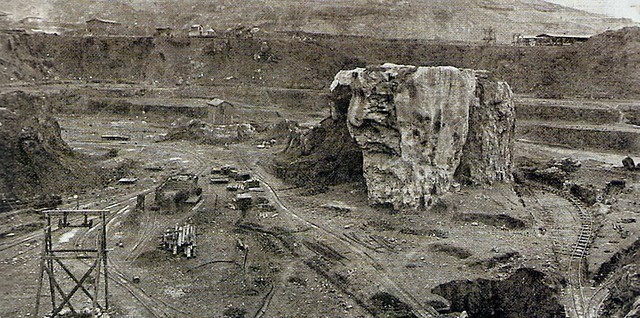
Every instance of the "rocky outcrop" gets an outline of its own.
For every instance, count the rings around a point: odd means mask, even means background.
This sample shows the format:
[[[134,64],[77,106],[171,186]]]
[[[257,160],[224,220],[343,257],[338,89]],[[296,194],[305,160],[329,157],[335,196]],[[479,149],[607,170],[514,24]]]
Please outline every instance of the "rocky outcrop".
[[[636,264],[625,265],[615,276],[613,280],[614,284],[609,297],[604,303],[603,316],[610,317],[618,317],[633,318],[640,317],[640,265]]]
[[[371,203],[384,205],[422,207],[430,205],[435,197],[448,191],[454,183],[486,184],[511,180],[511,167],[515,117],[511,90],[507,84],[489,79],[486,72],[450,67],[421,67],[386,64],[379,67],[362,68],[338,72],[331,86],[335,101],[332,111],[332,119],[337,121],[346,120],[348,130],[363,153],[363,170]]]
[[[488,79],[485,73],[476,72],[477,84],[475,93],[478,103],[472,102],[469,113],[469,131],[464,148],[460,166],[456,172],[456,178],[461,182],[490,184],[496,181],[511,181],[512,155],[515,124],[515,110],[510,87],[507,83]]]
[[[45,97],[30,95],[20,92],[0,95],[0,199],[20,199],[25,202],[32,197],[43,194],[58,194],[75,189],[86,188],[95,184],[101,179],[86,167],[86,162],[76,156],[61,138],[60,128],[56,120],[48,116],[49,111],[45,108]]]

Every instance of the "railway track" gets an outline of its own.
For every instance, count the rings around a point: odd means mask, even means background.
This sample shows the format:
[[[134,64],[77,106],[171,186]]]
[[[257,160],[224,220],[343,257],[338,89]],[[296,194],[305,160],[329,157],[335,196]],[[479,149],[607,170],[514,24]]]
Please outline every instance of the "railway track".
[[[109,258],[109,266],[108,279],[124,289],[141,305],[145,308],[145,310],[155,318],[170,317],[193,317],[190,313],[169,304],[150,295],[141,288],[132,284],[117,261]],[[112,214],[107,221],[107,229],[122,216],[126,215],[129,211],[131,207],[127,206]],[[82,235],[77,237],[75,241],[75,245],[83,245],[90,236],[88,234],[100,226],[99,222]],[[86,261],[84,265],[89,265]]]
[[[195,317],[189,312],[168,303],[149,294],[143,289],[131,283],[118,261],[109,258],[109,268],[108,279],[125,290],[128,293],[154,318],[178,317]],[[120,209],[115,213],[109,216],[106,224],[107,228],[112,227],[114,223],[129,212],[130,208],[128,203],[136,198],[136,196],[141,194],[145,195],[151,192],[153,188],[148,188],[128,195],[117,201],[98,205],[97,208],[110,209],[124,205],[124,207]],[[207,162],[203,159],[201,154],[191,150],[180,149],[173,145],[161,145],[155,144],[150,147],[159,148],[183,155],[188,154],[190,161],[196,162],[196,166],[191,168],[199,175],[208,169]],[[147,215],[148,226],[144,227],[143,232],[138,238],[131,253],[125,259],[126,262],[136,258],[139,253],[139,248],[148,241],[154,239],[154,235],[157,224],[155,216]],[[6,243],[0,246],[0,252],[41,237],[43,235],[41,231],[35,231],[20,237]],[[74,245],[82,245],[90,237],[89,234],[98,229],[99,223],[85,231],[82,235],[75,236]],[[87,201],[82,203],[82,205],[91,204],[95,202]],[[139,146],[144,150],[146,146]],[[89,265],[85,261],[84,265]]]
[[[0,253],[10,249],[35,240],[42,238],[43,234],[42,229],[39,229],[32,232],[23,234],[16,237],[0,244]],[[99,204],[95,204],[95,209],[112,209],[112,208],[126,203],[136,197],[138,194],[149,193],[152,189],[146,189],[123,197],[123,198],[118,200],[106,203]],[[78,205],[81,207],[91,205],[95,203],[89,200],[84,200],[77,203],[75,202],[63,205],[61,208],[73,209]],[[6,257],[1,258],[6,260]],[[55,232],[58,229],[54,229]]]
[[[574,208],[572,213],[580,225],[577,237],[572,245],[568,247],[567,252],[554,248],[554,253],[562,255],[557,255],[557,259],[563,259],[567,263],[566,268],[568,284],[567,290],[571,296],[572,307],[567,312],[569,317],[584,318],[593,318],[598,317],[592,315],[591,303],[584,293],[585,288],[583,278],[585,269],[584,264],[588,251],[593,240],[594,221],[590,211],[583,205],[581,201],[566,191],[533,182],[527,182],[526,184],[531,187],[553,194],[569,202]],[[546,215],[549,211],[536,199]],[[559,238],[553,238],[557,242]],[[546,218],[551,216],[544,216]]]
[[[261,306],[258,310],[254,316],[254,318],[262,318],[265,314],[272,299],[274,295],[275,288],[275,284],[272,284],[269,291],[267,293],[263,299]]]
[[[588,318],[596,318],[600,316],[601,311],[603,303],[610,297],[610,290],[614,283],[611,277],[609,277],[603,282],[599,285],[591,296],[588,301]]]
[[[117,276],[121,281],[122,286],[131,294],[155,317],[195,317],[190,313],[157,298],[153,297],[141,288],[130,283],[127,277],[123,274],[123,270],[118,263],[111,260],[111,267]],[[135,260],[140,253],[139,249],[147,242],[155,238],[155,231],[157,228],[157,218],[154,213],[147,213],[147,226],[144,227],[142,236],[141,234],[132,250],[125,259],[125,261]],[[157,145],[158,147],[189,154],[193,160],[197,162],[196,173],[198,175],[206,171],[208,168],[206,161],[202,159],[200,154],[194,151],[186,150],[180,150],[173,146]]]
[[[107,276],[110,281],[123,288],[141,305],[155,318],[160,318],[161,317],[153,308],[153,304],[148,301],[144,296],[135,291],[132,286],[121,272],[117,270],[117,265],[113,260],[109,260],[110,269]],[[89,237],[89,234],[100,227],[100,223],[97,223],[86,231],[81,235],[76,236],[74,243],[75,246],[83,246]],[[119,216],[127,213],[131,206],[125,206],[113,214],[108,216],[106,227],[108,228],[117,220]],[[81,260],[87,266],[91,264]]]
[[[0,244],[0,254],[8,253],[11,249],[23,246],[28,243],[33,243],[37,242],[42,239],[43,235],[44,235],[42,229],[38,229],[38,230],[28,233],[19,236],[12,240]],[[109,209],[125,203],[132,199],[128,196],[123,199],[116,202],[111,202],[108,206],[104,207],[101,205],[96,206],[99,209]],[[25,254],[33,250],[39,246],[39,244],[31,244],[30,246],[20,252],[19,254]],[[4,256],[2,256],[1,260],[12,259],[17,254],[7,254]],[[69,221],[79,221],[80,216],[75,218]],[[91,202],[87,201],[82,204],[83,206]],[[75,208],[75,204],[66,205],[70,208],[73,205]],[[54,227],[53,232],[55,232],[59,229]]]
[[[327,242],[330,242],[347,250],[358,257],[364,264],[368,264],[374,273],[374,276],[379,278],[381,283],[387,290],[387,292],[394,294],[404,302],[411,306],[414,314],[418,317],[434,317],[438,315],[436,311],[430,308],[424,309],[421,303],[389,277],[389,274],[385,271],[384,266],[374,259],[369,252],[365,250],[359,245],[343,236],[300,216],[285,205],[275,190],[266,179],[264,175],[247,162],[245,156],[241,156],[236,153],[237,161],[243,163],[243,165],[253,172],[254,178],[260,181],[264,186],[272,198],[274,202],[281,210],[286,212],[291,217],[322,233]]]
[[[145,213],[145,222],[146,226],[143,226],[143,230],[141,234],[137,236],[136,242],[133,246],[132,250],[127,254],[124,260],[129,262],[136,259],[140,255],[141,251],[140,247],[144,245],[144,243],[151,239],[156,231],[157,227],[156,222],[157,222],[157,218],[155,213]]]
[[[191,313],[150,295],[143,289],[130,283],[119,263],[113,260],[110,262],[112,271],[117,276],[109,278],[115,281],[120,280],[118,284],[122,286],[150,313],[155,317],[195,317]],[[147,213],[147,225],[143,229],[143,233],[139,237],[130,253],[125,257],[125,261],[135,260],[140,253],[140,247],[149,241],[155,239],[155,231],[157,228],[157,219],[154,213]],[[194,168],[195,174],[200,175],[208,169],[206,161],[202,159],[200,154],[194,151],[183,149],[179,149],[174,146],[164,145],[154,145],[154,146],[190,155],[191,159],[197,162],[197,166]],[[194,209],[198,207],[198,204]]]
[[[35,240],[41,237],[42,235],[41,231],[36,231],[38,232],[33,232],[12,240],[8,242],[3,243],[0,247],[0,252],[4,252],[5,251],[21,245]]]
[[[169,304],[150,295],[142,289],[132,284],[124,273],[118,262],[112,259],[108,260],[110,265],[108,275],[109,280],[127,291],[149,314],[155,318],[172,317],[193,317],[190,313]],[[98,229],[101,223],[97,223],[80,235],[76,236],[72,245],[79,246],[84,245],[86,240],[90,238],[89,234]],[[127,214],[130,209],[130,205],[126,205],[114,213],[107,218],[107,228],[111,227],[119,218]],[[119,201],[117,204],[111,204],[111,207],[115,207],[131,200],[130,197]],[[87,267],[91,264],[81,260]]]
[[[69,145],[90,145],[98,143],[105,144],[112,146],[132,146],[144,149],[148,147],[169,150],[178,154],[188,154],[193,161],[197,162],[197,174],[200,174],[206,170],[207,166],[205,160],[201,158],[201,155],[195,151],[187,149],[182,149],[172,145],[149,144],[135,145],[125,144],[110,142],[99,141],[79,141],[69,142]],[[87,199],[77,202],[72,202],[64,205],[61,207],[72,209],[77,205],[81,206],[95,205],[95,209],[108,209],[126,202],[134,198],[139,194],[148,194],[152,189],[149,188],[124,196],[124,198],[116,201],[105,204],[95,204],[95,201]],[[43,234],[40,229],[35,231],[21,235],[5,242],[0,243],[0,252],[1,252],[28,242],[34,239],[41,238]],[[31,210],[15,210],[1,213],[4,215],[23,213]]]
[[[111,259],[109,263],[110,267],[108,278],[124,289],[155,318],[166,317],[194,317],[192,314],[186,311],[150,295],[141,288],[131,283],[121,267],[118,261]],[[139,254],[139,248],[147,242],[154,239],[154,234],[157,227],[156,217],[150,212],[147,216],[147,226],[143,227],[143,232],[138,238],[133,248],[125,258],[127,262],[136,258]],[[199,175],[208,168],[205,161],[196,152],[190,151],[183,151],[191,155],[198,165],[195,169]],[[120,217],[127,214],[128,206],[126,210],[122,210],[110,217],[107,223],[107,230]],[[99,224],[95,224],[93,228],[89,229],[76,244],[82,244],[88,237],[88,233],[97,228]],[[162,148],[178,151],[174,146],[158,146]],[[149,189],[141,194],[147,194],[152,190]],[[127,201],[131,200],[130,197]]]

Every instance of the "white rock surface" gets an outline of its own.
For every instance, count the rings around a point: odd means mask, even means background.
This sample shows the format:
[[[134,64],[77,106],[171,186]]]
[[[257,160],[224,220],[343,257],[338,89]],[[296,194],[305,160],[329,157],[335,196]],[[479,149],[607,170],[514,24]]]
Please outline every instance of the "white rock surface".
[[[397,208],[406,206],[418,208],[430,205],[435,197],[449,190],[452,184],[458,181],[470,183],[488,183],[511,180],[511,154],[515,117],[510,87],[505,83],[488,80],[485,72],[449,67],[422,67],[388,64],[379,66],[338,72],[331,87],[334,94],[344,94],[345,88],[351,89],[351,97],[346,117],[344,107],[334,106],[332,113],[334,118],[346,118],[350,132],[363,152],[363,166],[370,202],[376,204],[390,204]]]

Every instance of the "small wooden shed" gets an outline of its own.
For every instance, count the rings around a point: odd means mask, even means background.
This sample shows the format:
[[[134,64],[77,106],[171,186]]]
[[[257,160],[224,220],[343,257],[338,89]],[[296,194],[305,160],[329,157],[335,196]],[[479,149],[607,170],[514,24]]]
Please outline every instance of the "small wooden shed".
[[[216,98],[206,103],[209,105],[208,114],[208,119],[211,124],[219,125],[223,125],[230,124],[232,116],[234,106],[230,103],[224,100]]]

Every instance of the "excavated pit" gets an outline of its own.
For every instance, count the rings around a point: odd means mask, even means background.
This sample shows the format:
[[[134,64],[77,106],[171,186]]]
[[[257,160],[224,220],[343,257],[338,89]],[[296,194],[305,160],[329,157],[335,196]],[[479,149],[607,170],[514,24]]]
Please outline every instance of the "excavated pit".
[[[640,266],[637,262],[625,266],[618,271],[612,279],[613,287],[609,296],[605,301],[603,305],[602,316],[607,317],[619,317],[632,318],[640,316]]]
[[[565,317],[564,308],[559,300],[559,293],[564,282],[558,279],[529,268],[521,268],[505,280],[491,280],[485,279],[452,281],[435,287],[432,292],[445,298],[450,302],[450,311],[455,312],[461,312],[466,311],[470,317],[549,317]]]
[[[625,249],[622,250],[613,255],[610,260],[606,262],[601,265],[598,271],[594,276],[595,281],[599,283],[603,282],[606,278],[613,274],[627,265],[636,263],[640,263],[640,239],[635,241],[635,242]]]
[[[611,292],[608,298],[604,302],[602,308],[602,316],[607,317],[640,317],[640,264],[640,240],[637,240],[626,248],[621,250],[613,255],[610,260],[602,264],[597,272],[594,276],[594,280],[601,284],[606,282],[612,285]]]

